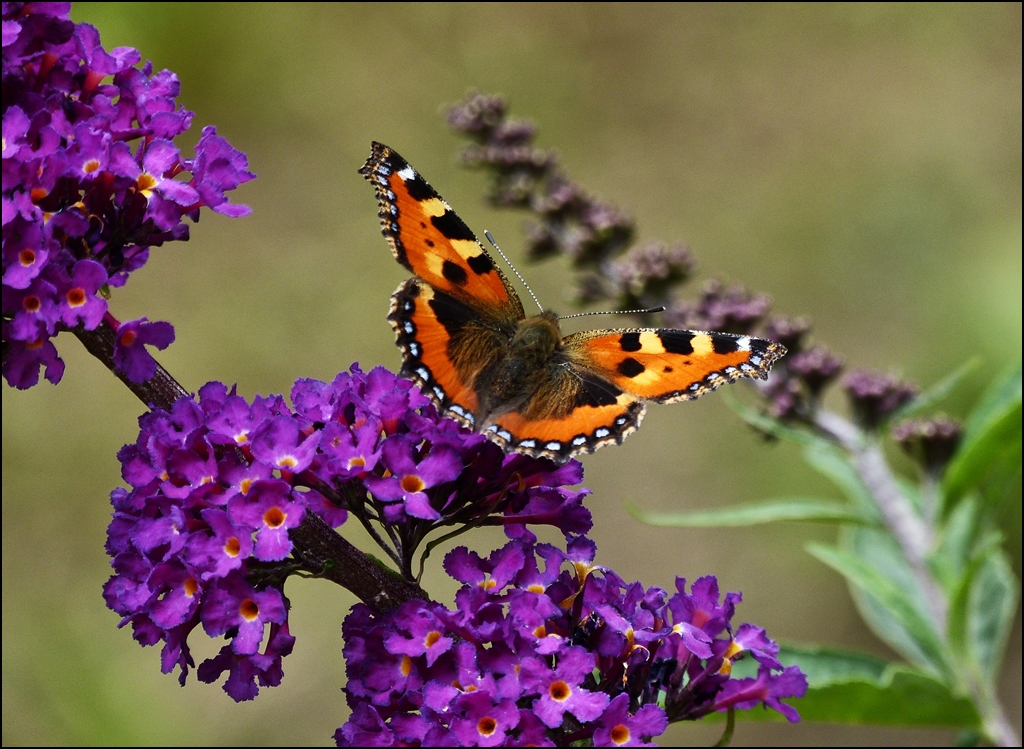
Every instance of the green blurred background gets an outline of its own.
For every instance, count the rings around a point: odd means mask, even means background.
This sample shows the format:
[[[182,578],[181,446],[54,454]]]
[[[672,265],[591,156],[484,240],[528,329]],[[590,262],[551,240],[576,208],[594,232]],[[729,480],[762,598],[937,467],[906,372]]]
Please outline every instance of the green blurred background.
[[[123,5],[82,3],[71,14],[98,27],[106,48],[127,44],[182,78],[182,104],[197,112],[188,147],[208,123],[247,154],[258,179],[231,195],[255,210],[240,221],[205,213],[191,241],[154,250],[151,261],[111,302],[114,316],[170,320],[179,339],[158,358],[189,389],[213,379],[237,383],[242,394],[287,392],[296,377],[329,378],[351,364],[399,366],[386,316],[390,294],[405,276],[380,237],[372,189],[357,173],[374,138],[395,147],[439,190],[478,234],[489,227],[547,305],[566,311],[567,266],[559,261],[536,267],[522,260],[522,216],[484,205],[485,177],[456,165],[458,142],[438,113],[471,89],[507,94],[513,112],[538,122],[541,146],[558,149],[566,170],[596,195],[635,213],[642,240],[686,241],[700,259],[699,277],[741,281],[774,297],[776,311],[812,317],[815,336],[855,365],[886,369],[927,385],[976,355],[984,365],[943,407],[961,416],[991,376],[1021,354],[1021,5],[664,6],[602,5]],[[159,674],[159,650],[138,648],[99,597],[110,568],[103,549],[109,490],[120,483],[116,449],[134,438],[140,403],[69,336],[57,343],[68,366],[61,386],[3,392],[3,743],[324,744],[345,718],[340,623],[354,597],[337,587],[305,580],[289,581],[296,652],[285,661],[285,684],[239,706],[216,687]],[[782,641],[831,644],[891,655],[860,623],[842,580],[801,550],[807,540],[832,540],[834,529],[808,524],[725,531],[650,529],[628,517],[622,502],[656,509],[718,507],[775,495],[836,495],[787,445],[765,445],[713,395],[692,404],[651,408],[643,428],[624,444],[584,458],[601,561],[627,578],[670,587],[674,575],[717,574],[725,589],[744,591],[739,620],[757,622]],[[953,732],[739,723],[735,743],[949,743]],[[1012,723],[1021,728],[1021,634],[1019,613],[1000,688]],[[708,744],[720,734],[720,725],[674,725],[661,743]],[[440,578],[438,555],[425,587],[448,602],[455,587]],[[1020,507],[1007,528],[1020,573]],[[198,632],[192,638],[197,662],[220,647]],[[484,532],[468,540],[486,552],[502,539]]]

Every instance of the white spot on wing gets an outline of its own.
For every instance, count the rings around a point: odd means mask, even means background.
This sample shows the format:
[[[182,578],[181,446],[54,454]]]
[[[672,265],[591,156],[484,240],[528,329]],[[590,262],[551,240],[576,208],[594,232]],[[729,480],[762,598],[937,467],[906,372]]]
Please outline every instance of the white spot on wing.
[[[561,442],[556,441],[552,441],[545,444],[546,449],[555,451],[560,450],[562,446]]]
[[[536,440],[532,439],[527,439],[520,442],[519,445],[523,447],[532,448],[536,447]]]
[[[739,350],[746,351],[750,350],[750,336],[743,336],[737,340],[737,345]]]
[[[411,166],[407,165],[406,167],[401,170],[396,174],[404,180],[408,182],[413,180],[417,177],[415,170]]]
[[[585,444],[587,440],[585,436],[578,436],[572,440],[572,444],[575,446],[580,446]]]
[[[601,438],[607,437],[610,433],[609,429],[603,427],[598,429],[594,433],[596,437]]]

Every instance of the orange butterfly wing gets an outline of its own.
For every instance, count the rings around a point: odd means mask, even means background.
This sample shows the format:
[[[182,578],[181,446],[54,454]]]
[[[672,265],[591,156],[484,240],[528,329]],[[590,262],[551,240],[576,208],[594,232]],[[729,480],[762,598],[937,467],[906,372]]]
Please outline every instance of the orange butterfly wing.
[[[745,377],[765,380],[772,364],[786,353],[785,348],[774,342],[758,338],[723,333],[666,329],[587,330],[567,337],[563,341],[568,356],[580,366],[594,371],[625,391],[658,403],[668,403],[694,399],[726,383]]]
[[[480,405],[475,385],[479,373],[492,367],[505,355],[511,335],[490,325],[471,308],[418,278],[411,278],[402,284],[392,297],[391,309],[388,319],[396,333],[397,342],[403,353],[402,373],[416,381],[424,392],[434,400],[439,409],[471,428],[476,427],[474,415]]]
[[[374,184],[378,200],[382,229],[395,257],[402,265],[436,289],[461,301],[486,318],[501,322],[516,321],[525,317],[522,305],[516,292],[468,227],[438,194],[401,156],[385,145],[373,142],[371,156],[359,171]]]
[[[607,444],[618,444],[638,427],[645,411],[643,400],[665,403],[694,399],[742,376],[765,379],[772,364],[786,352],[778,343],[748,336],[667,329],[589,330],[565,337],[559,358],[549,370],[549,379],[522,408],[497,417],[485,429],[493,439],[509,449],[563,461],[579,453],[591,452]]]

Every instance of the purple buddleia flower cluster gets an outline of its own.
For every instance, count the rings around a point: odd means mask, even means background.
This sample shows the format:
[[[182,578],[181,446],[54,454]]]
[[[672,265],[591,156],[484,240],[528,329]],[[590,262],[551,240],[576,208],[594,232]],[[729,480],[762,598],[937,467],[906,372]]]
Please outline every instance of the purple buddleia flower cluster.
[[[17,388],[37,385],[42,367],[49,382],[59,382],[65,368],[51,339],[60,332],[80,326],[92,331],[104,320],[116,327],[106,308],[111,288],[123,286],[131,273],[146,264],[150,248],[174,240],[188,240],[189,230],[183,219],[197,220],[202,206],[232,218],[248,214],[247,206],[228,203],[225,193],[254,178],[244,154],[236,150],[210,126],[204,129],[191,160],[183,156],[172,140],[189,129],[194,114],[175,103],[181,84],[171,71],[153,72],[150,62],[139,69],[140,52],[127,46],[105,51],[94,27],[69,20],[70,3],[3,3],[2,7],[3,153],[2,215],[3,229],[3,376]],[[166,322],[148,322],[144,318],[124,324],[115,340],[117,365],[131,382],[145,382],[157,368],[145,345],[163,349],[173,341],[173,328]]]
[[[134,636],[143,646],[163,642],[163,672],[179,668],[182,684],[194,663],[186,639],[199,624],[210,637],[225,635],[229,641],[218,657],[199,665],[198,678],[209,683],[229,672],[224,688],[235,700],[253,699],[261,686],[276,686],[282,678],[281,661],[295,642],[288,632],[288,602],[283,593],[284,579],[293,572],[318,573],[295,558],[289,533],[311,512],[333,527],[341,526],[352,513],[370,529],[375,522],[394,543],[385,547],[408,579],[416,545],[433,529],[448,525],[506,524],[510,537],[528,534],[523,524],[553,524],[565,533],[586,533],[592,522],[581,501],[588,491],[564,488],[583,479],[579,462],[558,466],[546,460],[504,454],[496,445],[442,417],[411,382],[379,367],[364,375],[356,365],[330,383],[300,379],[291,390],[291,408],[282,396],[256,397],[250,402],[216,381],[203,386],[197,399],[181,397],[169,412],[156,410],[141,416],[139,438],[118,453],[127,487],[112,491],[113,514],[106,545],[115,571],[103,590],[108,606],[134,627]]]
[[[485,559],[461,546],[445,556],[445,571],[464,585],[456,595],[454,609],[414,600],[384,615],[358,604],[347,618],[343,628],[348,677],[346,693],[352,716],[334,735],[341,746],[639,746],[664,732],[670,722],[695,719],[729,708],[770,707],[795,723],[800,715],[782,699],[804,696],[807,680],[797,667],[786,668],[777,660],[778,647],[761,629],[745,623],[734,630],[731,622],[740,593],[720,594],[715,577],[700,577],[687,592],[686,580],[676,579],[676,593],[625,582],[612,571],[594,563],[596,545],[584,536],[568,537],[566,551],[539,542],[527,531]],[[749,655],[758,663],[756,677],[731,678],[733,663]]]

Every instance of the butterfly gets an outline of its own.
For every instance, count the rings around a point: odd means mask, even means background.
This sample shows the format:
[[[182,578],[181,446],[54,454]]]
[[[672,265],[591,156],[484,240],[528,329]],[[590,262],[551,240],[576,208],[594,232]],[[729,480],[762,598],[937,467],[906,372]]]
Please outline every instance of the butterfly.
[[[641,328],[590,330],[562,337],[556,313],[547,311],[528,317],[515,290],[470,229],[430,185],[399,154],[374,141],[371,155],[360,171],[375,187],[383,233],[397,261],[416,276],[404,281],[393,295],[388,317],[403,356],[402,374],[417,382],[441,412],[480,432],[506,450],[564,462],[573,456],[621,441],[638,427],[645,412],[645,401],[664,403],[691,400],[744,376],[765,380],[772,364],[787,352],[783,346],[765,339],[714,332]]]

